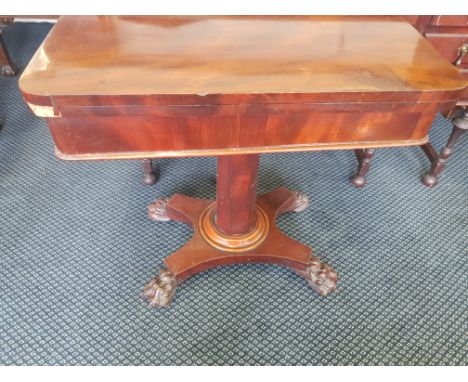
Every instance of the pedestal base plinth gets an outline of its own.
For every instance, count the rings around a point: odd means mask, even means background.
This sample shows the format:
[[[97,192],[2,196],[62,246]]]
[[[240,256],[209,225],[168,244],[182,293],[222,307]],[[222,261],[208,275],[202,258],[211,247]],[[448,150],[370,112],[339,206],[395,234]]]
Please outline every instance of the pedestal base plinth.
[[[211,246],[223,252],[245,252],[256,248],[264,241],[268,234],[269,230],[269,219],[265,212],[260,206],[256,205],[256,223],[252,230],[243,235],[229,235],[219,230],[215,223],[216,217],[216,203],[214,202],[201,213],[199,221],[199,231],[204,240]]]
[[[291,192],[284,187],[257,197],[257,222],[252,231],[244,235],[227,235],[217,230],[214,220],[215,206],[214,201],[193,198],[178,194],[168,199],[159,199],[149,206],[149,215],[154,218],[155,205],[157,208],[157,220],[175,220],[191,225],[195,231],[188,243],[164,260],[167,269],[163,270],[159,276],[149,282],[145,287],[144,296],[152,306],[168,306],[174,295],[176,286],[196,273],[222,265],[241,263],[266,263],[283,265],[291,269],[306,279],[314,290],[321,295],[327,295],[335,290],[338,277],[336,271],[329,266],[322,263],[318,257],[313,256],[310,248],[288,237],[279,230],[276,224],[276,218],[283,213],[304,210],[308,204],[308,198],[296,192]]]

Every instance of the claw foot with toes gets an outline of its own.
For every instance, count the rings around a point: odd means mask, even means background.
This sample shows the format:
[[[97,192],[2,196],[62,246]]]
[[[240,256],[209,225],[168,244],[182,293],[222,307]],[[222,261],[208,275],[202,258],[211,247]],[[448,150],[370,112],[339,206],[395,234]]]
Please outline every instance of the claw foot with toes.
[[[157,221],[170,221],[171,219],[167,216],[166,209],[166,208],[169,198],[158,198],[152,203],[148,206],[148,216],[150,220]]]
[[[163,268],[159,273],[159,275],[151,280],[145,285],[143,295],[144,299],[148,302],[151,307],[155,307],[158,306],[163,307],[168,306],[171,302],[174,296],[176,291],[177,283],[175,276],[169,271]]]
[[[322,296],[328,295],[329,294],[336,290],[336,288],[338,277],[337,272],[327,264],[321,262],[319,258],[313,257],[311,260],[307,269],[307,274],[309,278],[309,285],[318,293]]]
[[[298,192],[294,192],[295,196],[295,199],[291,209],[292,212],[301,212],[305,210],[309,207],[310,203],[310,201],[307,195]]]

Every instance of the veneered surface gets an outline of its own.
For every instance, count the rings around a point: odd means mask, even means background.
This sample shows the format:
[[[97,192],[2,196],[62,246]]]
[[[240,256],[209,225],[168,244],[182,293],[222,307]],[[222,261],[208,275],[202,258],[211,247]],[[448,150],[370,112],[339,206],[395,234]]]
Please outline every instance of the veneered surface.
[[[115,16],[62,16],[26,68],[19,85],[28,100],[35,99],[38,104],[48,104],[40,98],[57,96],[146,95],[240,95],[237,101],[242,103],[242,95],[263,94],[316,94],[350,92],[362,93],[371,92],[440,92],[440,100],[450,98],[450,92],[464,87],[466,83],[455,69],[407,22],[393,18],[359,17],[243,17]]]

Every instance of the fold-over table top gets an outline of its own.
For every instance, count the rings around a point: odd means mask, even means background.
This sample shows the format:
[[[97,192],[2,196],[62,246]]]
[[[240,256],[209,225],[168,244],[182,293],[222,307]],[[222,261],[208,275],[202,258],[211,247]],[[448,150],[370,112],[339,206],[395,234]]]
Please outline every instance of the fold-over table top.
[[[209,99],[221,103],[248,103],[257,95],[263,95],[262,102],[301,102],[301,96],[310,95],[320,102],[329,102],[344,94],[347,101],[373,101],[371,94],[378,94],[380,100],[411,99],[438,101],[453,100],[467,84],[455,69],[408,23],[397,18],[383,17],[313,17],[305,16],[283,17],[250,16],[222,17],[211,16],[195,17],[165,16],[65,16],[60,18],[29,64],[20,81],[20,87],[27,101],[39,105],[52,105],[54,97],[88,105],[105,99],[110,103],[121,96],[154,96],[169,103],[184,104],[184,96],[192,103],[197,99]]]

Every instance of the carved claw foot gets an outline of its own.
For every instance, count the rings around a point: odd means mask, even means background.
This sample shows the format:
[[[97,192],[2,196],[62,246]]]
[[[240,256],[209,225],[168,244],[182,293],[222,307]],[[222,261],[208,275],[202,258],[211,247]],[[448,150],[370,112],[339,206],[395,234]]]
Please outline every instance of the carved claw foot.
[[[328,295],[329,294],[336,290],[336,286],[338,278],[337,272],[327,264],[321,262],[319,258],[313,256],[307,269],[307,275],[309,279],[309,284],[316,292],[322,296]]]
[[[145,286],[143,294],[144,299],[148,302],[151,307],[155,307],[158,306],[163,307],[168,306],[171,302],[176,292],[177,282],[175,277],[170,271],[165,269],[161,269],[158,276],[149,281]]]
[[[14,76],[16,74],[12,67],[8,66],[3,66],[0,71],[2,75],[10,77]]]
[[[305,210],[309,207],[310,203],[309,197],[305,195],[295,191],[293,192],[295,195],[295,199],[294,203],[291,208],[290,211],[295,212],[301,212]]]
[[[150,220],[163,222],[161,221],[170,221],[171,219],[167,216],[166,209],[166,208],[169,198],[163,197],[165,198],[159,198],[157,199],[152,203],[148,206],[148,216]]]

